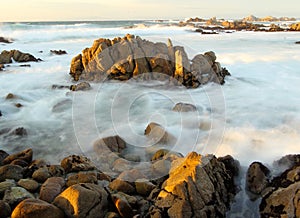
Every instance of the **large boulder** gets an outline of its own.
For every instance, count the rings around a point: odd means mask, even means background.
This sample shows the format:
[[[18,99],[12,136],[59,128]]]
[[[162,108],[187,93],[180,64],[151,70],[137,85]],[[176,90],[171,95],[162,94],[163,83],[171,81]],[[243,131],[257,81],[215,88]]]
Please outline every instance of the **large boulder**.
[[[108,194],[104,189],[99,186],[94,184],[83,183],[81,184],[77,184],[72,186],[68,188],[55,198],[53,203],[58,207],[63,210],[67,217],[86,218],[100,218],[105,216],[105,212],[108,206],[108,200],[107,202]]]
[[[75,56],[72,60],[70,70],[70,74],[76,81],[80,80],[97,81],[104,81],[108,79],[127,80],[136,77],[144,79],[167,79],[175,78],[179,83],[187,87],[197,87],[201,84],[204,84],[211,81],[223,84],[226,75],[218,62],[215,62],[216,58],[214,52],[207,52],[209,58],[214,57],[207,63],[206,58],[203,63],[199,64],[199,57],[194,60],[192,65],[183,47],[179,46],[173,46],[170,38],[167,44],[159,42],[154,43],[129,34],[122,38],[119,37],[112,40],[102,38],[95,40],[91,48],[84,49],[81,54]],[[202,78],[203,73],[210,75],[204,75],[210,79]]]
[[[41,60],[41,59],[36,58],[32,55],[28,53],[24,53],[18,50],[14,50],[8,51],[5,50],[1,52],[0,57],[0,64],[5,64],[12,63],[12,59],[17,62],[37,62]]]
[[[226,171],[225,165],[217,160],[214,156],[206,156],[204,157],[194,152],[192,152],[184,158],[179,158],[172,162],[172,166],[170,170],[169,177],[162,185],[162,189],[157,198],[155,204],[156,208],[159,209],[160,217],[168,216],[171,217],[224,217],[234,196],[234,184],[233,179]]]

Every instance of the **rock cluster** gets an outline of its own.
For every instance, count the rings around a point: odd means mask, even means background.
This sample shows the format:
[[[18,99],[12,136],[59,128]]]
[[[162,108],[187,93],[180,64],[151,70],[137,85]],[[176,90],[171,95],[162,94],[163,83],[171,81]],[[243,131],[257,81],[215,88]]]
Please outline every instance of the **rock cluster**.
[[[300,217],[300,206],[299,202],[300,196],[300,155],[288,155],[276,161],[273,167],[284,172],[277,174],[271,176],[271,171],[265,166],[261,163],[255,162],[251,164],[248,170],[246,182],[246,187],[251,194],[252,199],[256,194],[256,198],[260,196],[262,199],[259,208],[261,217]]]
[[[154,43],[129,34],[122,38],[116,38],[112,40],[102,38],[95,40],[92,47],[84,49],[82,53],[73,58],[71,63],[70,74],[75,80],[103,81],[108,79],[123,80],[127,80],[132,78],[145,79],[155,79],[159,80],[172,79],[177,83],[182,84],[187,87],[197,87],[212,81],[223,85],[225,76],[230,75],[226,69],[221,67],[220,63],[216,62],[216,56],[212,51],[197,55],[190,61],[183,47],[179,46],[173,46],[169,39],[168,44],[159,42]]]
[[[213,156],[202,156],[194,152],[182,157],[173,155],[166,175],[162,178],[147,179],[141,169],[134,169],[119,171],[114,178],[98,170],[90,159],[84,156],[72,155],[63,159],[59,165],[52,165],[44,160],[33,160],[33,149],[27,149],[18,153],[9,155],[4,151],[0,151],[0,217],[24,218],[47,217],[86,217],[90,218],[103,217],[206,217],[216,216],[224,217],[235,194],[235,188],[233,174],[227,164]],[[117,153],[126,146],[120,137],[109,137],[98,141],[98,150],[101,143],[110,144],[109,150]],[[171,157],[166,151],[152,159],[151,165],[163,160],[165,156]]]
[[[38,59],[36,58],[32,55],[28,53],[24,53],[18,50],[14,50],[8,51],[5,50],[1,52],[0,57],[0,64],[7,64],[12,63],[12,59],[17,62],[34,62],[41,61],[41,59]]]

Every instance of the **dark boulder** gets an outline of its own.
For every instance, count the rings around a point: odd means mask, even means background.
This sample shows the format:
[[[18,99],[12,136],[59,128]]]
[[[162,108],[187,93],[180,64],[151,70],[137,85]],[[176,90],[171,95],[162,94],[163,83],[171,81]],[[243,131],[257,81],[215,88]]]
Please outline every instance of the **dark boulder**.
[[[50,54],[51,53],[55,55],[63,55],[68,53],[64,50],[50,50]]]
[[[12,40],[4,37],[0,37],[0,43],[12,43]]]

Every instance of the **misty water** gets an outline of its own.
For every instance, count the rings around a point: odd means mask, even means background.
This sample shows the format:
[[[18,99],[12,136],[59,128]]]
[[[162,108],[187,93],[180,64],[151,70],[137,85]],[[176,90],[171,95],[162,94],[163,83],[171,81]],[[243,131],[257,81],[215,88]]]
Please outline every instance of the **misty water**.
[[[218,156],[231,155],[242,163],[245,167],[254,161],[260,161],[268,165],[285,154],[299,153],[300,135],[300,85],[300,46],[294,43],[300,39],[300,32],[279,32],[275,33],[247,32],[221,33],[217,35],[203,35],[193,32],[191,28],[181,28],[173,26],[162,26],[153,22],[145,23],[152,26],[146,28],[141,21],[122,22],[24,23],[4,23],[0,25],[0,35],[14,39],[13,44],[0,44],[0,50],[18,49],[32,54],[36,57],[41,58],[44,62],[32,63],[30,68],[19,67],[19,63],[13,63],[0,73],[0,109],[3,115],[0,119],[0,130],[11,128],[24,127],[29,135],[25,137],[12,136],[8,133],[0,134],[0,148],[9,152],[18,151],[28,147],[34,148],[35,158],[44,158],[56,163],[68,154],[79,153],[90,154],[93,142],[99,138],[118,134],[130,144],[138,148],[151,146],[143,134],[147,124],[153,121],[161,124],[176,140],[170,145],[165,145],[168,149],[178,151],[185,154],[193,150],[203,154],[212,153]],[[95,39],[102,37],[108,38],[121,37],[128,33],[138,35],[145,39],[157,42],[166,42],[169,37],[175,45],[184,46],[190,59],[197,54],[212,50],[216,53],[218,62],[229,70],[232,76],[226,78],[225,85],[210,84],[196,89],[187,89],[183,87],[174,87],[162,82],[142,82],[130,81],[125,83],[113,81],[102,84],[92,83],[92,90],[84,92],[70,92],[66,90],[51,90],[52,84],[69,85],[73,84],[69,72],[71,59],[85,48],[90,47]],[[179,102],[193,103],[197,107],[197,112],[183,113],[173,112],[172,107]],[[50,50],[66,50],[69,54],[60,56],[51,54]],[[4,100],[7,93],[14,93],[18,99]],[[124,28],[136,23],[138,28]],[[16,108],[14,103],[21,103],[24,107]],[[201,128],[206,125],[210,128]]]

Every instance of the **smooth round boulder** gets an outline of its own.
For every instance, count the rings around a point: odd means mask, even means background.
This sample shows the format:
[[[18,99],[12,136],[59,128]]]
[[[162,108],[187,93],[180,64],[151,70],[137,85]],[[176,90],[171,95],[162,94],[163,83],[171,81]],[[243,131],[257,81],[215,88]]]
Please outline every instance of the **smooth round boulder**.
[[[61,218],[65,218],[64,213],[60,209],[53,205],[41,200],[37,199],[26,199],[17,205],[17,206],[13,211],[11,217],[12,218]]]
[[[17,165],[5,165],[1,167],[0,168],[0,182],[3,181],[7,179],[15,179],[13,180],[17,181],[23,178],[23,168]]]

